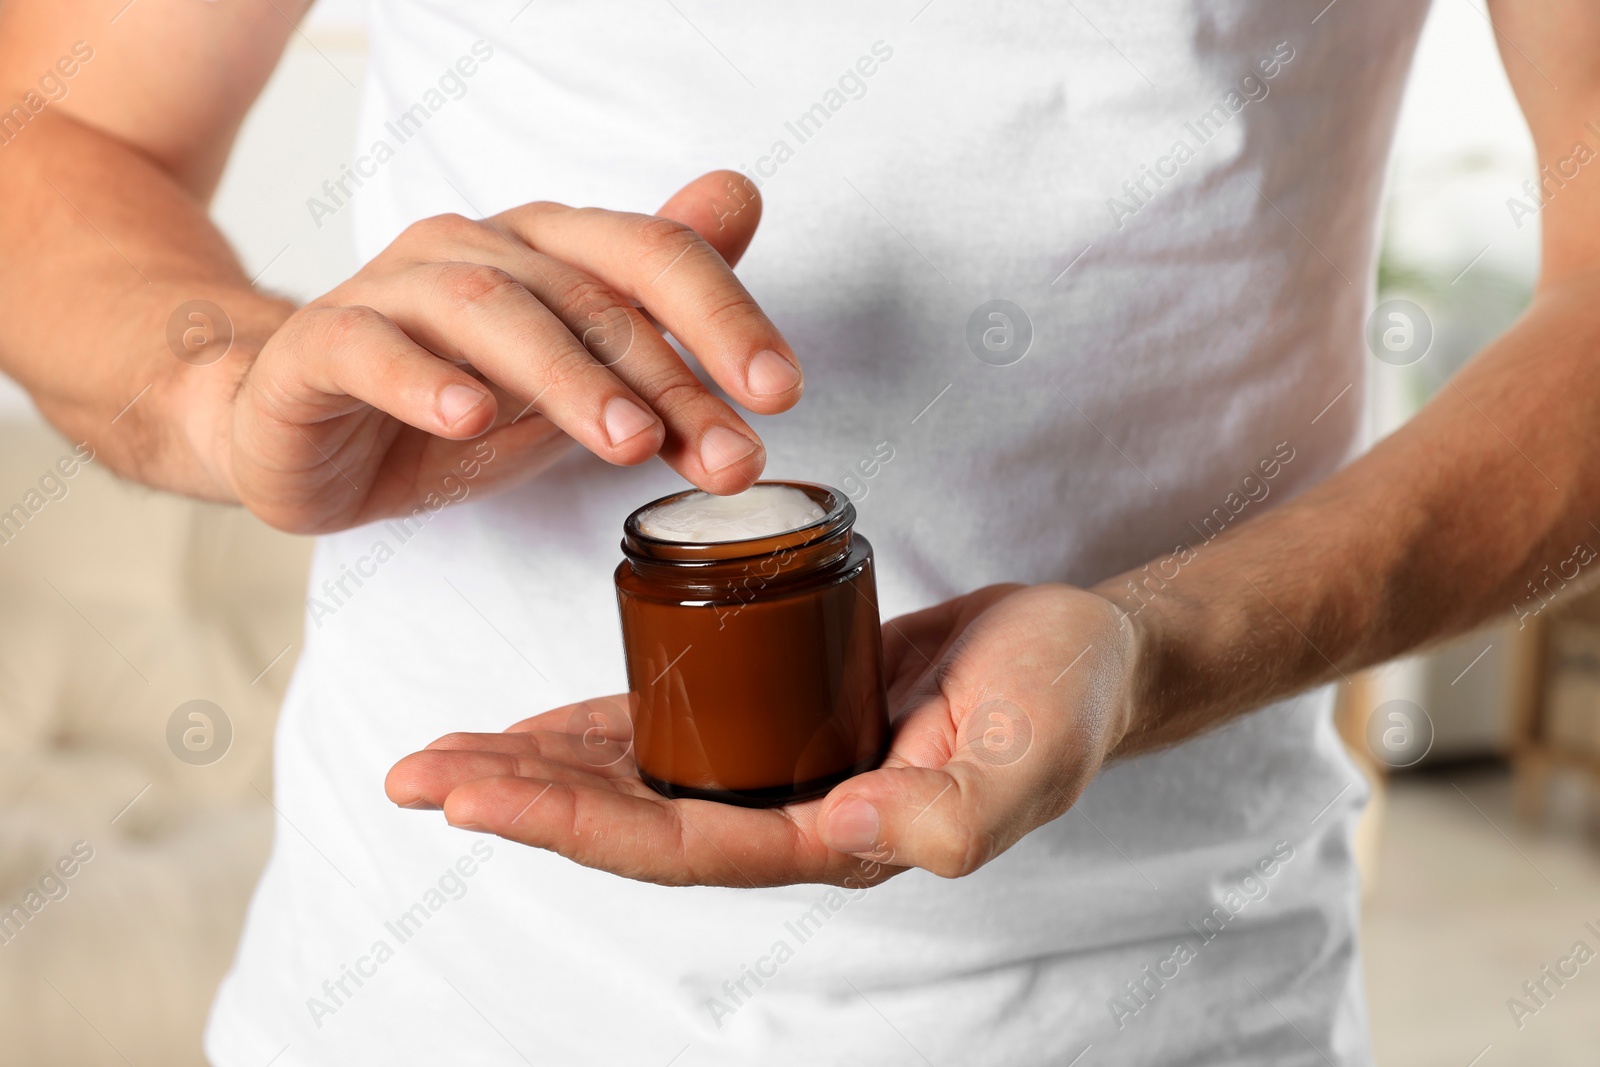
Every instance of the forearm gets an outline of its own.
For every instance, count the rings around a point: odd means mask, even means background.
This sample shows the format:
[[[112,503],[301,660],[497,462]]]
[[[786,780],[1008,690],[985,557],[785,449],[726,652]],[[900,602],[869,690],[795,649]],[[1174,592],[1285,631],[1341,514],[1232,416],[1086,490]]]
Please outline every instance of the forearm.
[[[1592,370],[1600,347],[1600,271],[1570,274],[1540,292],[1522,319],[1455,377],[1417,417],[1357,461],[1302,496],[1209,542],[1191,542],[1187,561],[1121,575],[1095,589],[1123,607],[1138,633],[1144,667],[1133,729],[1117,752],[1123,756],[1169,744],[1263,704],[1321,682],[1346,680],[1351,673],[1535,600],[1529,583],[1586,579],[1600,536],[1593,522],[1600,518],[1600,393]],[[1148,581],[1149,573],[1174,574],[1170,580]]]
[[[74,440],[88,440],[101,460],[124,475],[155,486],[211,499],[232,499],[223,460],[225,401],[252,355],[293,310],[291,303],[257,292],[198,198],[151,158],[117,139],[47,109],[2,150],[0,198],[9,208],[0,214],[0,367],[27,388],[46,417]],[[235,338],[228,358],[208,365],[192,365],[176,357],[168,342],[168,321],[179,306],[199,298],[217,304],[230,318]]]

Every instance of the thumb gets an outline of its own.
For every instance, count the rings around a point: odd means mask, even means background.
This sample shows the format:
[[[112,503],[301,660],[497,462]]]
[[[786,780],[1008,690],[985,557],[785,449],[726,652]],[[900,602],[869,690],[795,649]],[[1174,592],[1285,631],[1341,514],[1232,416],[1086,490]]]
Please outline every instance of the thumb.
[[[730,267],[736,265],[753,238],[761,216],[762,202],[755,184],[747,175],[731,170],[716,170],[694,179],[673,195],[656,214],[688,225],[717,250]]]
[[[973,872],[1006,849],[1032,827],[1029,817],[1037,806],[1023,793],[1014,777],[978,763],[956,761],[939,768],[887,767],[852,778],[829,794],[819,817],[819,836],[830,849],[871,858],[897,866],[918,867],[944,877],[959,877]]]

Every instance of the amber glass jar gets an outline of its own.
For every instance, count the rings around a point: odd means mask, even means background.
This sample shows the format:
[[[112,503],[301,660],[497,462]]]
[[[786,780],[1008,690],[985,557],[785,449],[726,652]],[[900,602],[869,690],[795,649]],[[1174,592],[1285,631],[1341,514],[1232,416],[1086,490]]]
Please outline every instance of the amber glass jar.
[[[689,494],[665,497],[635,511],[624,523],[623,561],[615,573],[631,698],[635,753],[641,778],[664,796],[715,800],[749,806],[774,806],[822,795],[841,780],[878,766],[885,754],[889,733],[871,545],[853,530],[855,508],[843,494],[825,486],[801,482],[772,482],[806,492],[825,515],[798,529],[747,540],[700,543],[661,540],[642,533],[640,515]]]

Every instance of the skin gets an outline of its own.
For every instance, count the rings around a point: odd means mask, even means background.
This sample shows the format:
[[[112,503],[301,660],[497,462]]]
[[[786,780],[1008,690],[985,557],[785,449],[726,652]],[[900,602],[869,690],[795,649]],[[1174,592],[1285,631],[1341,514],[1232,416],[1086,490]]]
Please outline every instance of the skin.
[[[421,221],[345,285],[301,308],[255,290],[204,212],[244,112],[271,70],[303,5],[142,0],[118,20],[115,39],[0,153],[0,366],[28,387],[46,416],[125,475],[159,487],[243,505],[282,529],[320,533],[403,512],[484,434],[502,456],[477,484],[500,489],[535,475],[574,442],[617,464],[661,458],[703,489],[734,493],[759,476],[763,453],[738,413],[697,386],[655,327],[672,331],[743,408],[768,415],[788,409],[802,390],[794,354],[731,272],[759,222],[759,197],[725,171],[691,181],[653,217],[532,202],[480,223],[453,217]],[[629,877],[671,884],[765,885],[883,879],[912,866],[950,877],[968,874],[1071,805],[1104,764],[1177,743],[1265,704],[1473,626],[1529,598],[1528,585],[1600,533],[1600,393],[1593,370],[1600,344],[1600,180],[1576,178],[1542,210],[1543,264],[1534,300],[1520,320],[1461,371],[1415,419],[1325,482],[1208,542],[1142,604],[1126,591],[1135,571],[1086,590],[1056,585],[991,587],[886,623],[886,653],[896,730],[888,763],[812,802],[764,811],[661,798],[641,784],[629,758],[624,697],[553,710],[496,734],[451,734],[396,764],[385,784],[392,801]],[[1505,62],[1544,164],[1564,159],[1600,113],[1600,10],[1587,0],[1503,0],[1490,4]],[[123,3],[10,0],[0,8],[0,83],[14,98],[75,39],[96,40]],[[199,297],[226,308],[236,334],[227,358],[201,368],[174,359],[163,339],[172,308]],[[606,431],[606,411],[618,399],[649,408],[615,444]],[[731,458],[719,429],[745,439],[751,451]],[[612,338],[632,334],[620,360]]]
[[[197,6],[184,0],[141,0],[118,19],[115,35],[70,79],[68,95],[40,111],[8,144],[0,185],[11,207],[0,226],[8,324],[0,330],[0,359],[51,421],[126,477],[207,499],[241,503],[275,527],[318,534],[408,512],[487,435],[497,457],[480,485],[499,490],[536,475],[575,442],[614,464],[632,465],[658,456],[703,490],[728,494],[749,487],[765,464],[759,439],[734,409],[704,388],[661,335],[668,329],[742,408],[762,414],[782,413],[798,401],[804,385],[794,352],[731,271],[759,222],[760,204],[746,178],[723,170],[692,181],[653,216],[534,202],[478,222],[449,214],[417,222],[347,282],[300,308],[255,288],[204,212],[233,136],[293,28],[273,2]],[[98,41],[126,0],[79,5],[7,4],[0,12],[0,70],[30,73],[3,86],[6,98],[22,99],[36,71],[50,71],[71,41]],[[199,366],[176,359],[165,343],[169,318],[179,306],[201,298],[223,308],[235,335],[225,358]],[[203,57],[191,65],[161,62],[168,49]]]

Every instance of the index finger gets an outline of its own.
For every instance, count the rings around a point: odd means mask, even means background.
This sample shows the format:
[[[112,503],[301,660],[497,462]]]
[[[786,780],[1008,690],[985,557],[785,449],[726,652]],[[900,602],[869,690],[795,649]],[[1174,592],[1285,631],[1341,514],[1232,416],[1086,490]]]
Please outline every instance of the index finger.
[[[663,217],[535,202],[509,210],[496,218],[538,251],[578,267],[650,313],[688,349],[719,385],[748,410],[773,415],[794,406],[803,391],[803,377],[791,347],[733,272],[721,255],[689,226]]]

